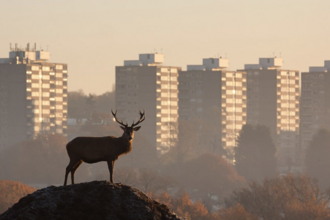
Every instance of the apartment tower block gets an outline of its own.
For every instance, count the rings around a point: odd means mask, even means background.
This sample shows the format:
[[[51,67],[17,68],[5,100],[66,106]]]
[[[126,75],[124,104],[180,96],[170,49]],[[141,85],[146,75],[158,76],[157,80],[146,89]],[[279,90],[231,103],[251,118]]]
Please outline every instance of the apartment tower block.
[[[257,125],[257,124],[269,126],[274,143],[277,147],[278,170],[280,173],[297,172],[301,171],[300,149],[299,138],[299,100],[300,96],[299,85],[299,71],[293,70],[287,70],[281,69],[283,62],[282,58],[259,58],[259,64],[246,64],[244,69],[247,73],[247,123]]]
[[[146,119],[143,123],[141,131],[157,149],[159,153],[166,153],[173,144],[173,140],[178,137],[176,128],[178,119],[178,71],[182,69],[180,67],[166,66],[163,65],[164,59],[164,54],[152,53],[154,54],[139,54],[139,60],[125,60],[123,66],[116,66],[116,106],[118,119],[130,123],[137,120],[139,116],[138,112],[144,109],[146,113]]]
[[[209,125],[214,127],[214,135],[213,139],[210,143],[227,151],[228,157],[226,158],[230,163],[235,163],[234,154],[234,148],[236,145],[236,139],[242,127],[246,121],[246,71],[233,71],[227,70],[228,64],[228,60],[223,58],[205,58],[202,65],[188,65],[186,71],[179,71],[179,118],[183,120],[189,120],[200,119],[205,122],[210,123]],[[216,113],[212,114],[212,108]]]
[[[68,75],[67,68],[67,64],[46,62],[50,57],[49,51],[37,50],[35,45],[32,49],[28,43],[26,48],[22,49],[15,46],[14,48],[10,47],[9,58],[0,59],[0,149],[25,140],[34,138],[36,135],[46,133],[56,133],[66,135],[67,131],[66,123],[67,113],[67,79]]]
[[[301,73],[301,106],[300,123],[301,137],[302,155],[303,163],[305,160],[305,154],[308,147],[309,143],[312,139],[319,129],[325,129],[330,130],[330,101],[328,97],[330,96],[330,89],[328,85],[330,85],[330,61],[324,61],[324,67],[310,67],[309,72],[305,72]]]

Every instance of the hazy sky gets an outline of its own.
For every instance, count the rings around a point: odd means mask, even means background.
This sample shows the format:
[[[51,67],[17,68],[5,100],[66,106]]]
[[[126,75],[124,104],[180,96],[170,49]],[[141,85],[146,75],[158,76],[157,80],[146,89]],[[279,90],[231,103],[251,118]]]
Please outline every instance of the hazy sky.
[[[126,0],[122,1],[104,0],[85,1],[59,0],[54,1],[46,0],[0,0],[0,58],[8,57],[9,43],[21,45],[25,47],[27,43],[37,43],[37,48],[49,49],[52,62],[63,62],[69,65],[69,91],[81,89],[88,93],[100,94],[111,90],[115,80],[115,66],[123,65],[123,60],[137,59],[139,53],[158,52],[163,52],[165,56],[165,65],[181,66],[185,69],[187,64],[201,64],[203,58],[226,55],[229,60],[231,70],[242,69],[246,63],[258,63],[258,57],[281,56],[284,60],[284,68],[308,71],[308,66],[323,66],[323,60],[330,60],[330,18],[329,14],[330,4],[329,0],[220,0],[168,0],[164,1],[154,0]]]

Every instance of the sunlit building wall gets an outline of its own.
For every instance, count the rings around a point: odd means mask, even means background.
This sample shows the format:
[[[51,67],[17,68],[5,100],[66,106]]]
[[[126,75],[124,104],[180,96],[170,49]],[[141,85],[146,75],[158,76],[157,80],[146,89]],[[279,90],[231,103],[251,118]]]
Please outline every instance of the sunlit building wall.
[[[310,67],[309,72],[305,72],[301,73],[301,90],[300,123],[301,137],[302,155],[303,163],[305,160],[305,154],[309,143],[318,130],[322,128],[330,130],[330,102],[329,98],[330,94],[330,87],[329,89],[330,81],[330,61],[324,61],[324,67]]]
[[[203,65],[187,65],[187,71],[179,71],[179,118],[182,120],[192,120],[196,118],[211,123],[211,125],[220,129],[215,129],[216,139],[209,142],[226,150],[228,154],[226,159],[232,163],[235,163],[234,148],[236,145],[236,139],[242,127],[246,121],[246,71],[233,71],[227,70],[229,60],[221,58],[208,58],[203,60]],[[216,106],[220,113],[215,115],[216,118],[210,118],[209,111]]]
[[[180,67],[166,66],[163,65],[164,59],[164,55],[155,53],[153,54],[139,54],[139,60],[130,60],[124,61],[124,66],[116,66],[116,106],[118,119],[122,120],[130,125],[134,120],[138,120],[139,116],[138,112],[145,110],[146,114],[146,120],[141,124],[142,128],[139,132],[143,133],[161,154],[167,152],[174,143],[177,136],[178,106],[178,71],[182,69]]]
[[[259,64],[247,64],[244,69],[247,73],[247,123],[256,125],[259,124],[269,126],[274,143],[277,147],[278,171],[282,173],[290,172],[295,173],[301,171],[301,152],[299,142],[299,103],[300,95],[299,86],[300,80],[299,71],[293,70],[287,70],[281,69],[283,60],[275,57],[276,58],[259,58]]]
[[[46,133],[56,133],[66,135],[67,131],[66,119],[67,115],[67,64],[46,62],[50,56],[49,51],[39,51],[34,48],[30,48],[29,45],[23,49],[16,47],[10,49],[9,58],[0,59],[0,149],[22,141],[34,138],[36,135]]]

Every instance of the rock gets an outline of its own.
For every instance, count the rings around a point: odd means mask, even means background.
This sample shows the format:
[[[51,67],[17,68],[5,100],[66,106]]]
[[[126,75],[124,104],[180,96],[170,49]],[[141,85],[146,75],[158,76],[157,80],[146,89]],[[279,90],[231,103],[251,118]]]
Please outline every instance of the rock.
[[[157,220],[172,220],[181,219],[174,214],[166,205],[159,203],[146,195],[142,192],[129,186],[118,184],[113,184],[107,181],[94,181],[92,182],[58,187],[52,186],[37,191],[22,198],[8,210],[0,216],[0,220],[50,220],[57,219],[66,220],[77,219],[81,220],[88,219],[117,220],[121,219],[128,220],[146,220],[150,219]]]

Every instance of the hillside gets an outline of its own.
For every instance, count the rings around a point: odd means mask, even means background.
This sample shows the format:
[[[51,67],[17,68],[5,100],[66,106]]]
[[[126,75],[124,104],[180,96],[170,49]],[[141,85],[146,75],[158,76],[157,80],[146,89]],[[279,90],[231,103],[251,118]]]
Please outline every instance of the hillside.
[[[117,184],[112,184],[107,181],[94,181],[92,182],[58,187],[52,186],[39,190],[29,195],[24,197],[7,211],[0,216],[0,220],[12,220],[17,219],[32,220],[46,219],[50,220],[57,219],[65,220],[74,219],[108,219],[115,220],[120,219],[131,220],[145,220],[149,219],[172,220],[180,219],[165,205],[159,203],[145,195],[143,192],[125,185]]]

